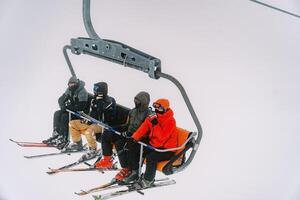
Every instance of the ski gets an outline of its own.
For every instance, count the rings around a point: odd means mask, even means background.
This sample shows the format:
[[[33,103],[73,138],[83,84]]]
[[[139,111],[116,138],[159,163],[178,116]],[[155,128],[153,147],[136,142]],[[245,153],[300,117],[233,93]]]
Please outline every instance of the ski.
[[[76,153],[81,153],[86,151],[88,149],[86,148],[82,149],[84,150],[78,151],[64,151],[53,153],[41,154],[35,155],[25,156],[23,157],[29,159],[38,158],[52,156],[59,155],[63,155],[65,154],[70,155]]]
[[[51,144],[47,144],[39,142],[24,142],[16,141],[12,139],[8,139],[12,142],[18,145],[18,146],[25,147],[51,147],[56,148],[56,146]]]
[[[48,173],[49,175],[58,173],[66,169],[68,169],[75,166],[80,164],[83,163],[84,163],[97,157],[102,157],[101,149],[100,151],[99,149],[97,153],[94,157],[87,159],[83,159],[81,158],[75,162],[72,163],[61,167],[56,169],[50,168],[48,169],[51,170],[45,173]]]
[[[80,196],[85,195],[92,193],[106,190],[113,189],[126,186],[130,185],[132,184],[119,184],[119,182],[115,179],[114,178],[111,182],[104,184],[94,188],[92,188],[88,190],[81,190],[80,192],[76,192],[74,193]],[[167,178],[159,179],[155,180],[155,182],[167,181],[169,180],[168,176]]]
[[[144,195],[144,192],[142,191],[149,189],[159,187],[167,186],[175,184],[177,182],[174,180],[170,180],[166,181],[156,182],[151,186],[140,190],[138,190],[132,187],[132,185],[126,186],[129,188],[127,189],[121,190],[108,193],[101,195],[93,195],[94,200],[104,200],[119,196],[127,194],[133,192],[137,192],[143,195]]]
[[[57,169],[53,169],[49,168],[50,172],[51,173],[68,172],[74,172],[91,171],[101,171],[99,172],[104,173],[104,171],[113,171],[120,170],[116,167],[110,168],[102,168],[90,167],[88,168],[69,168]]]
[[[116,179],[113,179],[111,182],[107,183],[91,189],[87,190],[81,190],[81,192],[75,192],[75,194],[80,196],[89,194],[95,192],[104,190],[113,188],[120,187],[117,183],[118,183]]]

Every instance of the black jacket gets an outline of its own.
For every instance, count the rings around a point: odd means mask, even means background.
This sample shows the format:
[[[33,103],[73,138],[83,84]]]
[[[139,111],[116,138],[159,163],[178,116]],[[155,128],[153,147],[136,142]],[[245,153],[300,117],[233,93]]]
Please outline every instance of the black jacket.
[[[94,118],[101,121],[106,124],[111,125],[114,121],[116,113],[116,102],[114,98],[112,97],[106,96],[102,99],[96,99],[96,97],[94,97],[91,101],[90,110],[89,115]]]
[[[80,80],[79,87],[73,92],[68,89],[67,89],[63,95],[59,97],[58,101],[59,107],[60,105],[61,110],[65,111],[67,109],[74,111],[83,111],[86,113],[87,113],[90,105],[89,99],[89,95],[85,88],[84,89],[85,84],[82,80],[81,82]]]

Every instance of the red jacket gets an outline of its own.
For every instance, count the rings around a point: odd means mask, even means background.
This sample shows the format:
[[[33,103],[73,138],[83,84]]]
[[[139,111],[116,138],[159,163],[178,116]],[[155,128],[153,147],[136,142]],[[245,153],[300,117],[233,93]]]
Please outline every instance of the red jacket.
[[[147,117],[140,127],[139,127],[137,131],[133,133],[132,137],[136,140],[138,141],[145,136],[148,136],[150,141],[149,140],[150,145],[151,145],[156,148],[161,148],[165,149],[178,147],[177,146],[177,137],[176,126],[176,122],[173,116],[173,112],[170,108],[168,111],[163,114],[157,114],[158,125],[153,125],[150,121],[154,118],[152,117]]]

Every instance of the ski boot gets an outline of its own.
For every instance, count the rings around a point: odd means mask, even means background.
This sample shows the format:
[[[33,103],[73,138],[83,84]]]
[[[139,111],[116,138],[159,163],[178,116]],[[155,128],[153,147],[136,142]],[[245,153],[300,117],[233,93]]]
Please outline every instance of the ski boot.
[[[57,148],[57,149],[61,150],[65,148],[69,143],[69,141],[63,136],[59,136],[56,140],[55,142],[57,143],[55,144]]]
[[[53,144],[53,143],[55,140],[56,139],[59,137],[59,133],[58,132],[54,130],[51,137],[47,139],[42,141],[42,143],[47,144]]]
[[[129,184],[133,182],[138,180],[139,176],[139,174],[138,170],[132,170],[130,174],[124,177],[122,181],[123,184]]]
[[[89,147],[89,148],[88,152],[83,155],[82,156],[80,159],[81,160],[88,160],[92,159],[96,157],[98,152],[97,149]]]
[[[126,184],[125,181],[125,179],[131,175],[132,174],[132,170],[131,170],[128,168],[124,168],[122,169],[115,175],[114,179],[120,183],[118,184]]]
[[[114,167],[113,160],[114,159],[110,156],[104,156],[102,157],[104,158],[99,161],[95,163],[95,167],[97,168],[110,169]]]
[[[62,151],[69,152],[74,152],[81,151],[83,150],[82,141],[81,139],[79,142],[76,142],[69,145],[65,147]]]
[[[141,176],[141,177],[138,181],[134,183],[132,187],[137,190],[140,190],[151,187],[153,185],[154,181],[155,180],[150,181],[145,179],[144,176]]]

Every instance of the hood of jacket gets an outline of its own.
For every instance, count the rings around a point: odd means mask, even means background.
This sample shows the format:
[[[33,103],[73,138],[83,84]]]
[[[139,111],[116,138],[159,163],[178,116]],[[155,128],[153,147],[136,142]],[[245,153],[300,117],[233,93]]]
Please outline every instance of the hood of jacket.
[[[135,99],[138,99],[141,103],[141,110],[145,110],[148,109],[150,101],[150,97],[149,93],[142,91],[143,92],[139,92],[135,97]]]

